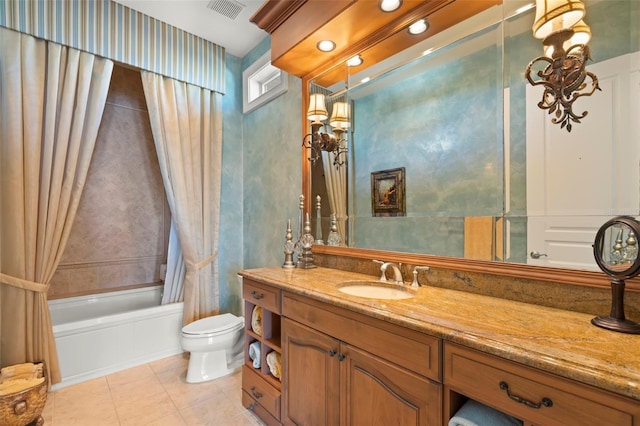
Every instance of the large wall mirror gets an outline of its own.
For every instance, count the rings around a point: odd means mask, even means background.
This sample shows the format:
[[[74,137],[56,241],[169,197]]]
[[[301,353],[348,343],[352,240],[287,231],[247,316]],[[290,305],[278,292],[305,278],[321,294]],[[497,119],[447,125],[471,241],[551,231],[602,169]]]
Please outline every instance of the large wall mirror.
[[[531,30],[535,12],[526,1],[510,1],[488,9],[462,23],[428,38],[374,65],[337,66],[316,75],[309,81],[308,94],[324,93],[329,116],[337,103],[346,102],[350,105],[350,127],[338,133],[348,151],[342,154],[346,162],[336,167],[329,154],[309,166],[308,188],[312,199],[321,194],[323,234],[328,234],[330,213],[337,213],[346,246],[353,248],[433,255],[453,259],[470,259],[504,264],[553,267],[574,271],[598,271],[591,248],[598,228],[612,216],[640,214],[640,3],[635,0],[584,0],[587,11],[585,19],[593,35],[589,44],[592,58],[586,68],[597,76],[602,90],[575,102],[573,110],[589,112],[582,122],[573,126],[570,132],[551,122],[551,117],[537,106],[543,92],[527,84],[523,72],[530,61],[544,52],[541,41],[533,38]],[[403,209],[386,214],[372,199],[379,177],[393,176],[401,169]],[[324,132],[333,132],[327,118]],[[342,208],[337,201],[328,202],[331,198],[345,200]]]

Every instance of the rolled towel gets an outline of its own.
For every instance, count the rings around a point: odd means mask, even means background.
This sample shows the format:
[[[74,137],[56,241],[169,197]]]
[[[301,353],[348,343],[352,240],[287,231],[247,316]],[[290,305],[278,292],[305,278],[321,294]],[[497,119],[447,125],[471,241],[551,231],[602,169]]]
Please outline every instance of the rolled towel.
[[[471,399],[466,402],[450,420],[447,426],[522,426],[523,422],[517,419],[499,411]]]
[[[253,309],[252,313],[251,324],[252,329],[256,334],[261,335],[262,335],[262,308],[259,306],[255,306]]]
[[[281,354],[275,351],[273,351],[266,355],[266,361],[269,367],[271,373],[275,378],[281,379]]]
[[[258,367],[259,369],[261,364],[260,357],[260,342],[257,341],[252,343],[249,346],[249,356],[253,361],[253,367],[257,369]]]

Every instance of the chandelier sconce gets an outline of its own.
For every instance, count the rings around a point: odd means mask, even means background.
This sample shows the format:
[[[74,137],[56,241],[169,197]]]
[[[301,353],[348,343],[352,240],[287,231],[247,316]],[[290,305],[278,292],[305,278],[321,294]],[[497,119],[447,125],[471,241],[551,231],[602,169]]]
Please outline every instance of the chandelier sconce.
[[[583,19],[586,12],[584,4],[579,0],[536,0],[536,13],[532,30],[535,38],[542,39],[545,55],[534,59],[526,66],[525,75],[531,86],[542,85],[544,89],[542,100],[538,103],[538,107],[555,115],[551,121],[570,132],[572,128],[572,122],[577,123],[588,114],[587,110],[578,115],[572,109],[574,101],[580,97],[592,95],[596,89],[600,90],[597,77],[586,69],[586,62],[591,59],[588,45],[591,35],[590,29]],[[534,67],[543,68],[536,72],[536,80],[531,74]]]
[[[308,159],[314,164],[320,157],[322,151],[331,152],[334,154],[333,166],[339,167],[345,163],[347,150],[346,141],[343,136],[350,126],[349,115],[349,103],[340,101],[333,104],[333,109],[329,123],[334,134],[320,132],[321,128],[326,127],[324,122],[329,116],[325,103],[325,95],[317,93],[311,95],[307,114],[307,118],[311,121],[311,133],[306,135],[303,139],[302,146],[310,150]]]

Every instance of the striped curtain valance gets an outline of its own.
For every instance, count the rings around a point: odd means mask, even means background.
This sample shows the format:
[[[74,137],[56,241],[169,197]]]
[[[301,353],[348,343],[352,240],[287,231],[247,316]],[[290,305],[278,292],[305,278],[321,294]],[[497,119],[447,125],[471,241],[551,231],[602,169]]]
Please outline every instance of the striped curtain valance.
[[[110,0],[0,0],[0,26],[9,28],[60,44],[68,46],[218,92],[224,94],[225,76],[225,55],[224,48],[215,44]]]

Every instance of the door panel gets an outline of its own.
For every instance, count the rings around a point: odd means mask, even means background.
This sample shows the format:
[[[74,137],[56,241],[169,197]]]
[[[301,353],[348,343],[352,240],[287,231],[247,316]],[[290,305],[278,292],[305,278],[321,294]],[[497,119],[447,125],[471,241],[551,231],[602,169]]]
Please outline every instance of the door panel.
[[[341,393],[343,396],[342,425],[422,425],[441,425],[441,385],[408,371],[368,353],[343,343],[341,353],[345,356],[341,364]]]
[[[638,102],[640,95],[639,73],[640,53],[636,52],[591,65],[586,68],[598,77],[602,91],[598,91],[591,96],[578,99],[573,106],[576,113],[588,111],[588,115],[569,132],[552,123],[550,115],[536,106],[542,96],[540,87],[527,86],[527,206],[528,226],[527,231],[528,253],[535,251],[548,255],[535,259],[528,255],[528,264],[597,270],[591,247],[597,230],[607,219],[620,214],[639,215],[640,195],[638,184],[640,180],[638,140],[640,121]]]
[[[282,422],[287,425],[297,425],[312,426],[337,425],[339,421],[339,367],[337,357],[339,346],[339,341],[319,332],[283,317],[282,323],[283,375],[283,405]]]

